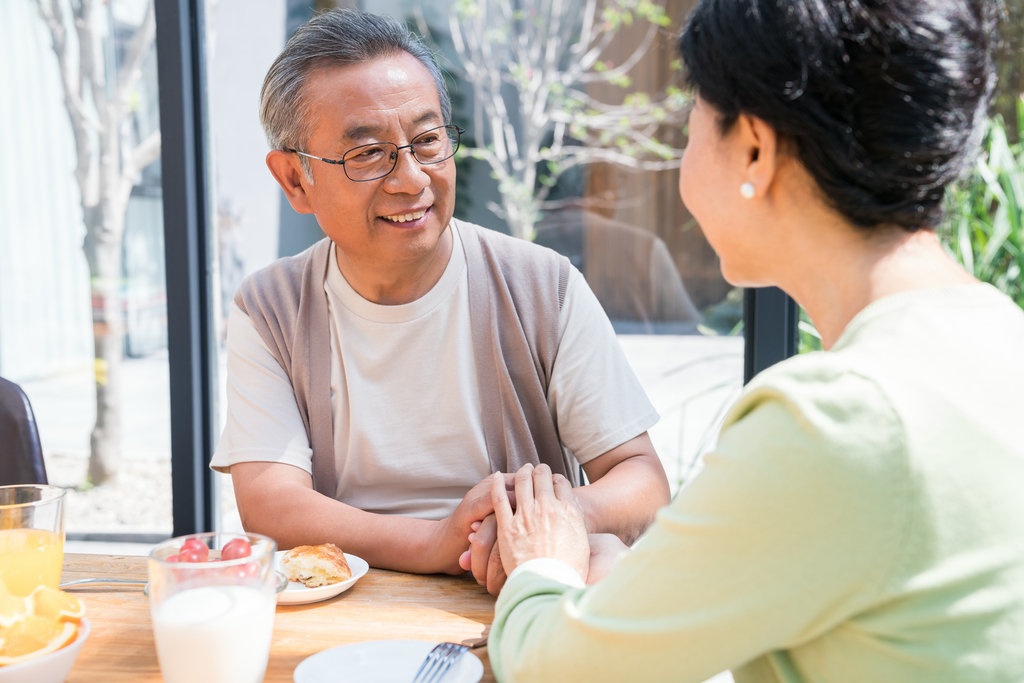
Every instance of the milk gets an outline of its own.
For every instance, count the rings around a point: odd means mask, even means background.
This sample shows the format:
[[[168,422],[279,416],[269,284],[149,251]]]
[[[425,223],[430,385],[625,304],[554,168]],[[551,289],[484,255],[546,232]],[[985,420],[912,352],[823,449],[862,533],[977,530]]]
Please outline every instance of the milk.
[[[263,680],[268,660],[276,604],[273,592],[249,587],[228,585],[203,587],[186,590],[162,601],[153,617],[154,634],[161,671],[165,683],[257,683]]]

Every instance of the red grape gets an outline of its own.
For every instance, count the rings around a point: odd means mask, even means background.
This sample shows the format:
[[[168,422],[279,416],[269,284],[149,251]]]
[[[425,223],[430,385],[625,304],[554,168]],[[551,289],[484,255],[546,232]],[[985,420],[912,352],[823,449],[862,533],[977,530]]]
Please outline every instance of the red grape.
[[[176,554],[168,556],[168,557],[164,559],[168,562],[176,563],[180,562],[180,556],[177,554]]]
[[[221,555],[221,560],[232,560],[251,556],[251,545],[246,539],[234,539],[226,544],[222,550]]]
[[[193,549],[182,550],[179,556],[181,562],[192,562],[190,563],[204,562],[207,560],[208,550],[206,554]]]
[[[195,560],[183,560],[184,561],[194,561],[205,562],[207,559],[210,551],[204,542],[197,538],[189,538],[182,544],[181,551],[182,556],[187,551],[192,551],[198,554],[201,559]]]

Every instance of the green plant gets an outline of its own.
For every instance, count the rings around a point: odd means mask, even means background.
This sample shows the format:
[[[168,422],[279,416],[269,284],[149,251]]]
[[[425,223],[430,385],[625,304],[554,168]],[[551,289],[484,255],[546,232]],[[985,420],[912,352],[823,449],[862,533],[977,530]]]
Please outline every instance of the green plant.
[[[990,121],[983,145],[984,150],[971,175],[952,186],[946,193],[947,217],[940,234],[947,249],[965,268],[980,280],[992,284],[1009,296],[1024,309],[1024,141],[1024,95],[1016,101],[1017,143],[1009,142],[1006,125],[999,114]]]
[[[798,343],[798,353],[800,354],[822,350],[822,340],[820,335],[804,308],[800,307],[799,311],[798,330],[799,334]]]

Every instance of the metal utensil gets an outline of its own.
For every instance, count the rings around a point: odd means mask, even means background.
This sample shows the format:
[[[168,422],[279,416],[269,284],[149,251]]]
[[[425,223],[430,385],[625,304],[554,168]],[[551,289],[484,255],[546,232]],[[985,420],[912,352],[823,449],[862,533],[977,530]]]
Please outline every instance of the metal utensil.
[[[96,586],[143,586],[143,593],[148,596],[148,592],[149,582],[140,580],[116,579],[88,578],[90,579],[82,579],[66,582],[59,585],[59,589],[69,589],[88,588]],[[276,594],[281,594],[287,587],[288,581],[285,575],[279,571],[275,571]]]
[[[450,642],[444,642],[437,645],[429,652],[414,678],[412,683],[438,683],[453,664],[469,649],[466,645]]]
[[[144,586],[148,583],[144,580],[112,579],[91,578],[87,579],[80,579],[59,584],[59,589],[71,589],[98,586],[121,585]]]

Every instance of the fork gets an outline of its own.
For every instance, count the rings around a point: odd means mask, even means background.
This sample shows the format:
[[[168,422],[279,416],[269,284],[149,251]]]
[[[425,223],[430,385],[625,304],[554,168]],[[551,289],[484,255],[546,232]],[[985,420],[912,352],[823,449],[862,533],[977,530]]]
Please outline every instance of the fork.
[[[412,683],[438,683],[455,661],[469,649],[466,645],[449,642],[444,642],[437,645],[429,652],[415,676]]]

